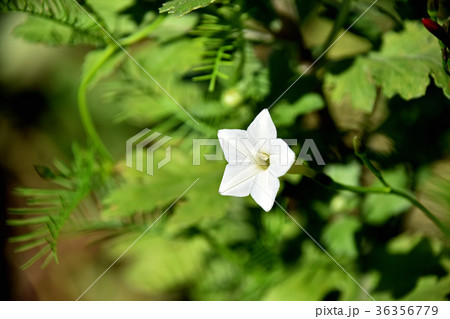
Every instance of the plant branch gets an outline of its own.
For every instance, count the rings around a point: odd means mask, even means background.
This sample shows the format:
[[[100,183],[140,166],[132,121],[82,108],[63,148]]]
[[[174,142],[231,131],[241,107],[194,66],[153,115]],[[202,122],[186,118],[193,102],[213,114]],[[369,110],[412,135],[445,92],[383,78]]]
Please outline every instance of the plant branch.
[[[413,205],[419,209],[441,230],[446,236],[450,237],[450,230],[446,226],[442,224],[440,220],[433,214],[423,205],[412,196],[403,191],[397,189],[391,186],[384,178],[380,170],[375,167],[368,158],[363,146],[360,138],[356,136],[353,141],[354,151],[356,155],[360,158],[364,165],[366,165],[378,179],[385,187],[379,191],[382,193],[394,194],[403,198],[409,201]],[[353,191],[357,191],[353,187],[342,185],[335,183],[342,189]]]
[[[98,61],[92,66],[82,79],[78,91],[78,103],[79,111],[82,123],[87,134],[96,148],[105,158],[112,159],[111,155],[102,141],[96,129],[90,114],[87,102],[87,90],[89,85],[96,74],[114,53],[119,50],[120,47],[113,43],[106,47]],[[140,41],[149,35],[148,34],[161,24],[164,19],[164,16],[158,16],[152,23],[133,34],[121,40],[119,43],[121,47],[128,46]]]
[[[97,132],[92,119],[90,115],[87,103],[87,97],[86,95],[88,86],[96,74],[99,70],[113,54],[116,50],[116,46],[110,45],[104,51],[102,56],[97,62],[90,70],[82,79],[78,91],[78,106],[81,120],[87,135],[88,135],[97,150],[104,156],[109,159],[112,159],[112,157],[103,143],[100,137]]]
[[[386,181],[382,175],[381,171],[376,168],[371,162],[368,158],[366,153],[364,149],[363,148],[362,143],[360,137],[356,136],[353,140],[353,145],[355,154],[371,171],[380,181],[384,186],[389,187],[391,186],[386,182]]]
[[[338,191],[348,191],[361,194],[390,194],[399,196],[409,201],[414,206],[421,210],[440,230],[444,235],[450,238],[450,229],[446,226],[429,210],[415,198],[411,195],[390,185],[383,177],[381,171],[374,166],[368,158],[363,148],[359,137],[355,137],[353,142],[355,153],[380,181],[384,185],[381,187],[367,187],[346,185],[336,182],[323,173],[318,172],[304,165],[293,165],[287,173],[304,175],[312,179],[323,187]]]

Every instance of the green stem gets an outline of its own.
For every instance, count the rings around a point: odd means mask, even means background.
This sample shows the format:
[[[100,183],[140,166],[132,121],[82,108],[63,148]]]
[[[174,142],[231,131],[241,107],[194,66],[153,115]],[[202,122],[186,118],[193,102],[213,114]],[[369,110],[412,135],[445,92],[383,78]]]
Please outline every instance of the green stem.
[[[444,235],[450,238],[450,230],[432,213],[422,204],[419,201],[409,194],[393,187],[384,179],[380,170],[375,167],[368,158],[362,146],[361,140],[359,137],[355,137],[353,142],[355,153],[361,160],[373,173],[380,181],[384,185],[381,187],[366,187],[346,185],[334,181],[328,176],[322,173],[320,173],[304,165],[293,165],[288,173],[304,175],[312,179],[324,187],[339,191],[348,191],[356,193],[365,194],[371,193],[378,194],[393,194],[408,200],[411,204],[421,210],[441,231]]]
[[[328,187],[335,190],[339,190],[350,191],[356,193],[361,193],[365,194],[370,193],[389,194],[393,194],[401,197],[409,201],[413,205],[422,211],[441,231],[444,234],[448,237],[450,237],[450,230],[433,214],[422,204],[418,201],[412,196],[405,192],[392,187],[362,187],[346,185],[338,183],[333,181]]]
[[[391,193],[397,195],[406,199],[411,202],[414,206],[421,210],[447,237],[450,237],[450,230],[433,214],[424,206],[412,196],[402,191],[394,189],[391,189]]]
[[[404,192],[393,187],[386,181],[382,175],[381,171],[376,168],[368,158],[360,138],[356,136],[353,141],[354,151],[355,153],[361,160],[372,172],[384,186],[384,191],[379,190],[381,193],[394,194],[401,197],[405,198],[407,200],[413,205],[419,209],[441,230],[446,236],[450,237],[450,230],[440,222],[438,218],[433,214],[423,205],[412,196]],[[355,191],[354,187],[342,185],[336,183],[341,189],[345,189]]]
[[[343,2],[339,11],[338,15],[328,36],[324,44],[321,48],[317,53],[321,53],[328,49],[333,43],[338,34],[338,33],[344,25],[350,12],[352,0],[343,0]]]
[[[109,159],[112,159],[112,157],[103,143],[97,132],[92,119],[90,115],[87,103],[87,97],[86,95],[88,87],[95,75],[104,64],[114,53],[117,50],[115,46],[109,45],[105,50],[100,58],[96,63],[82,79],[78,91],[78,106],[81,119],[82,123],[87,134],[95,146],[102,155]]]
[[[293,174],[302,175],[306,176],[310,178],[314,178],[317,174],[318,173],[314,170],[310,168],[305,165],[295,165],[295,164],[289,169],[288,174]]]
[[[364,194],[371,193],[375,193],[388,194],[391,192],[391,188],[387,187],[368,187],[352,186],[343,184],[336,182],[333,181],[332,185],[328,187],[335,189],[336,190],[345,190],[350,191],[356,193]]]
[[[144,39],[152,31],[162,23],[165,16],[158,16],[152,23],[133,34],[119,41],[120,46],[115,43],[109,44],[104,50],[102,55],[84,76],[81,81],[78,91],[78,105],[80,116],[84,129],[94,145],[97,149],[105,158],[112,159],[111,155],[102,141],[96,129],[90,114],[87,102],[87,90],[91,82],[97,73],[113,54],[121,47],[128,46]]]
[[[354,151],[357,157],[359,157],[363,164],[367,166],[371,171],[380,181],[384,186],[389,187],[391,186],[386,182],[386,181],[382,175],[381,171],[376,168],[371,162],[368,158],[366,152],[362,150],[362,146],[361,139],[357,136],[356,136],[353,141]]]
[[[127,46],[135,43],[140,41],[148,36],[148,34],[158,27],[164,20],[166,16],[164,15],[159,15],[153,22],[135,33],[127,37],[120,40],[119,42],[121,46]]]

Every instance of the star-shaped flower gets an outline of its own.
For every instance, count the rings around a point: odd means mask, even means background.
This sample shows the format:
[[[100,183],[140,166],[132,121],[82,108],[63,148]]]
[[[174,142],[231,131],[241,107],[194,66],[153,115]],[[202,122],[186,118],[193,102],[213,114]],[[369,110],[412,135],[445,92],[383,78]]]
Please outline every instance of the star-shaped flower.
[[[290,168],[295,160],[295,154],[289,147],[286,142],[277,137],[277,132],[274,124],[267,109],[263,109],[249,126],[247,130],[229,129],[218,130],[218,137],[226,159],[228,163],[225,169],[224,175],[219,190],[220,194],[228,196],[244,197],[250,195],[265,211],[269,211],[273,206],[275,198],[280,186],[278,178],[284,175]]]

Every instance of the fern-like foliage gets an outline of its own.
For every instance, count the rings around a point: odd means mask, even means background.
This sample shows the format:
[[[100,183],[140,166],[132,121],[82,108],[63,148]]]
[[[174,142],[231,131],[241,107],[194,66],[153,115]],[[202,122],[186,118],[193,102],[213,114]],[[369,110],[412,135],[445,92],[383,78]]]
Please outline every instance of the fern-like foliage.
[[[237,86],[244,96],[249,100],[255,102],[263,101],[268,95],[270,93],[271,85],[269,78],[269,70],[256,56],[253,48],[249,42],[244,42],[241,49],[236,56],[235,63],[238,67],[237,74],[240,76],[240,80]]]
[[[27,226],[27,233],[9,238],[10,242],[22,244],[16,248],[16,252],[23,252],[31,250],[37,251],[21,268],[26,269],[40,259],[45,257],[41,267],[43,268],[53,259],[58,263],[57,246],[63,228],[71,218],[73,212],[82,210],[82,204],[94,188],[98,186],[103,179],[100,167],[97,162],[93,151],[84,151],[74,145],[73,151],[74,155],[74,162],[70,167],[58,160],[54,161],[55,171],[43,166],[36,167],[37,172],[45,179],[51,180],[59,188],[48,189],[20,188],[16,190],[18,196],[27,198],[27,207],[9,209],[9,213],[17,216],[16,218],[7,220],[7,224],[11,226]]]
[[[72,44],[86,43],[93,44],[101,44],[105,43],[105,37],[104,33],[94,21],[72,0],[0,0],[0,12],[22,12],[28,14],[30,18],[15,29],[15,34],[33,42],[43,42],[51,45]],[[79,4],[105,28],[102,20],[85,1],[78,1]]]
[[[207,14],[202,15],[202,21],[196,29],[192,31],[192,34],[204,38],[204,58],[201,65],[193,70],[204,73],[193,78],[194,81],[209,81],[209,92],[215,91],[216,84],[219,78],[227,80],[230,76],[223,71],[223,67],[229,67],[233,66],[233,55],[238,46],[238,42],[241,38],[240,13],[229,7],[222,7],[217,15]]]

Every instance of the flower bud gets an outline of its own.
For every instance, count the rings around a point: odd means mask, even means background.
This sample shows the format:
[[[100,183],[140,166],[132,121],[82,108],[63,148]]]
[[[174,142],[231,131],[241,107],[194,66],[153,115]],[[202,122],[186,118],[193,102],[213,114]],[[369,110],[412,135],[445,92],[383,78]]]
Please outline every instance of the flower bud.
[[[225,106],[231,107],[233,108],[240,105],[243,102],[244,98],[241,93],[237,88],[231,88],[224,92],[221,98],[222,102]]]
[[[426,18],[425,18],[421,20],[423,24],[427,30],[440,40],[441,40],[444,45],[448,47],[450,47],[450,35],[446,32],[442,26],[441,26],[436,22],[430,19]]]

